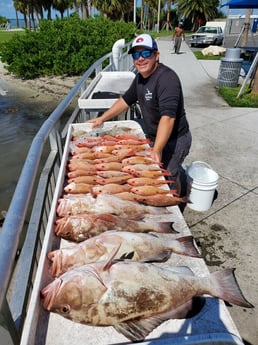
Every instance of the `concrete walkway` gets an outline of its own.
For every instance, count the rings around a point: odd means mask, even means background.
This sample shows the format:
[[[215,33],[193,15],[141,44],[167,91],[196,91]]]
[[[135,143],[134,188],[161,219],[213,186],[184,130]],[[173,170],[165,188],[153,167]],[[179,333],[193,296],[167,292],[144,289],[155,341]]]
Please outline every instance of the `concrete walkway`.
[[[232,108],[218,95],[216,87],[220,61],[198,61],[184,41],[181,48],[181,54],[172,54],[172,42],[166,38],[159,38],[158,44],[161,55],[160,61],[174,69],[181,79],[185,100],[185,106],[190,124],[193,140],[191,151],[185,162],[185,167],[194,161],[203,161],[207,163],[219,174],[218,195],[211,208],[205,212],[192,211],[188,206],[184,211],[184,217],[196,240],[211,272],[227,267],[235,267],[237,280],[245,296],[256,308],[248,310],[240,307],[229,306],[229,310],[245,344],[258,345],[258,276],[257,272],[258,254],[258,133],[258,108]]]

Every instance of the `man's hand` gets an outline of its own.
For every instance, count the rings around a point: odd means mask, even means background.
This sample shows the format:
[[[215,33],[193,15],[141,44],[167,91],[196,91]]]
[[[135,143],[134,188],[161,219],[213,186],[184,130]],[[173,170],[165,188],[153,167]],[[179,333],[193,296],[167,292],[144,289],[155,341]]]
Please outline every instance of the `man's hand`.
[[[90,123],[92,123],[93,127],[92,125],[92,128],[100,127],[103,123],[104,122],[101,116],[99,117],[98,117],[91,119],[85,122]]]

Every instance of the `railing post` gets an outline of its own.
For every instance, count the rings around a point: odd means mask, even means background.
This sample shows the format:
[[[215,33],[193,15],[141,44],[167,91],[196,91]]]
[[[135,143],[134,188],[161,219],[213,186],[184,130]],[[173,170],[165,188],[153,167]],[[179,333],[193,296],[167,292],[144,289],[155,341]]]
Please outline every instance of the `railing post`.
[[[6,345],[19,345],[19,339],[16,327],[13,318],[12,318],[8,303],[6,299],[7,298],[5,298],[2,305],[0,309],[1,310],[0,317],[0,343]]]

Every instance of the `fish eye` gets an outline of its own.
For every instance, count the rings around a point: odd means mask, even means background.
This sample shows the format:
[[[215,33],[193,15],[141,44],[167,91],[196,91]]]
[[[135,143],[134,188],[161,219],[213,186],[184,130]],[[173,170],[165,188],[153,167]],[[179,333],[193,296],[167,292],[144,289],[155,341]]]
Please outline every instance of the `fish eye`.
[[[62,307],[62,311],[64,314],[68,314],[70,311],[70,306],[69,305],[65,305]]]

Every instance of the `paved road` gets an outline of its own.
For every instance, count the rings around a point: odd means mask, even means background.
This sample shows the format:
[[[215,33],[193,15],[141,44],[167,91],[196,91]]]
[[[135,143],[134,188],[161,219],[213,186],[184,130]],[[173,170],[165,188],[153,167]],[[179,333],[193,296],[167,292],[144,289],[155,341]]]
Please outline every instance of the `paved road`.
[[[196,59],[188,45],[184,41],[182,45],[181,54],[172,54],[172,45],[171,40],[161,38],[158,43],[161,54],[161,61],[172,67],[178,74],[181,80],[185,98],[185,104],[193,137],[193,142],[191,151],[185,162],[185,167],[194,161],[205,161],[219,174],[218,196],[210,209],[205,212],[196,212],[187,207],[184,212],[184,218],[198,242],[210,271],[219,270],[226,267],[235,267],[238,281],[247,299],[257,307],[253,309],[247,309],[229,305],[229,311],[246,345],[258,345],[258,277],[257,273],[258,251],[258,235],[257,231],[258,217],[257,207],[258,203],[258,125],[257,108],[230,108],[218,94],[216,88],[216,78],[218,71],[219,61],[202,61]]]
[[[230,35],[225,37],[223,47],[228,48],[232,48],[234,47],[236,42],[238,38],[238,35]],[[197,51],[199,51],[205,47],[200,46],[198,47],[190,47],[189,40],[190,36],[189,34],[186,38],[186,42],[190,48],[192,52]]]

